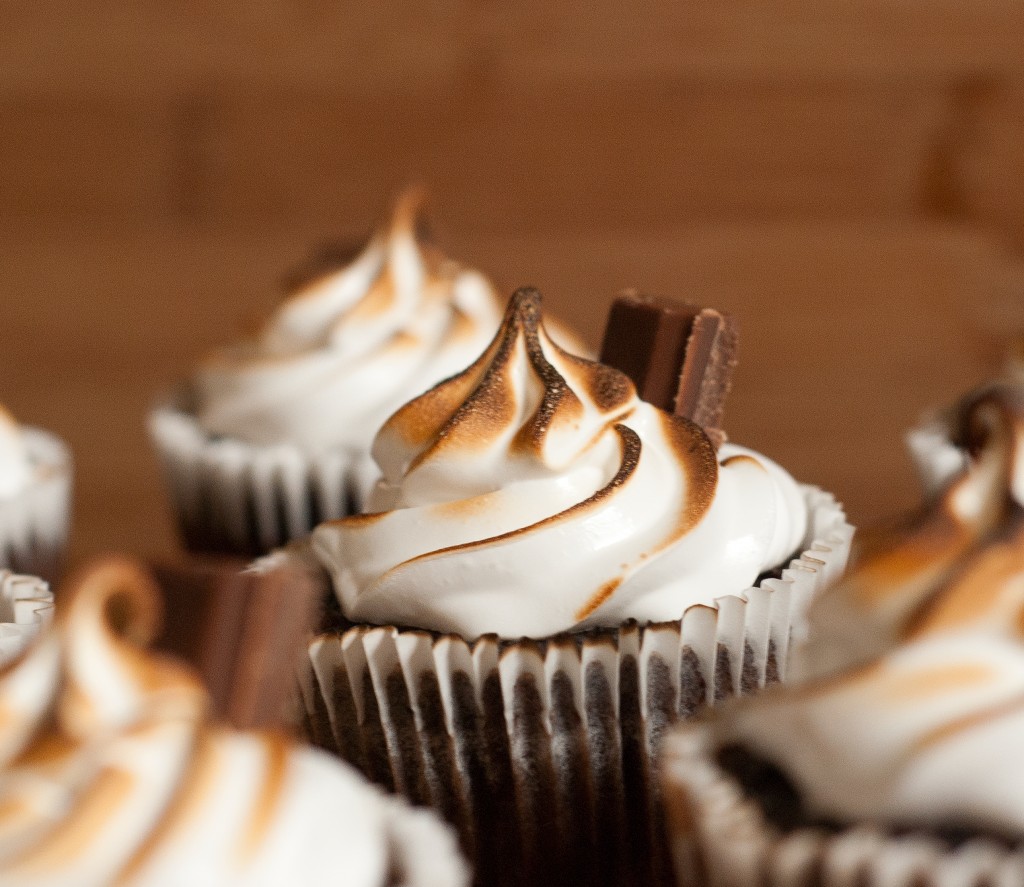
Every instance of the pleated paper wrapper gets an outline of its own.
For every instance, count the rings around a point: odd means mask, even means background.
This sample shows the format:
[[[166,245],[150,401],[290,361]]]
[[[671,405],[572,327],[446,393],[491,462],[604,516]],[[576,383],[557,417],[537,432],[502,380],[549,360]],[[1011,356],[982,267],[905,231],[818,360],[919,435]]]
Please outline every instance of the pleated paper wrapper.
[[[69,451],[59,439],[45,431],[33,428],[24,428],[23,433],[34,476],[26,488],[9,498],[0,499],[0,568],[53,580],[59,576],[69,534],[71,506],[72,466]]]
[[[458,637],[390,627],[355,626],[316,638],[309,649],[313,667],[303,687],[308,732],[315,743],[339,754],[375,781],[439,812],[455,825],[481,885],[589,883],[618,885],[672,883],[652,761],[666,727],[727,696],[753,692],[784,677],[789,644],[813,595],[845,568],[853,531],[833,496],[808,486],[805,490],[811,514],[808,549],[780,574],[739,596],[720,597],[713,606],[693,606],[676,622],[571,633],[540,640],[503,641],[491,635],[470,643]]]
[[[53,615],[54,596],[46,582],[35,576],[17,574],[0,568],[0,667],[18,656],[50,621]]]
[[[953,847],[938,837],[926,833],[892,834],[869,822],[837,831],[806,827],[783,831],[767,820],[758,803],[747,797],[738,782],[718,765],[707,730],[691,725],[668,737],[662,758],[664,803],[667,810],[670,847],[680,887],[867,887],[1018,887],[1024,883],[1024,848],[1013,849],[980,837]]]
[[[149,416],[149,430],[163,466],[179,528],[187,547],[194,551],[250,556],[262,554],[308,535],[318,523],[356,513],[379,474],[369,455],[336,450],[314,455],[292,444],[255,445],[235,439],[211,436],[199,424],[194,415],[182,405],[187,399],[181,394],[156,407]]]

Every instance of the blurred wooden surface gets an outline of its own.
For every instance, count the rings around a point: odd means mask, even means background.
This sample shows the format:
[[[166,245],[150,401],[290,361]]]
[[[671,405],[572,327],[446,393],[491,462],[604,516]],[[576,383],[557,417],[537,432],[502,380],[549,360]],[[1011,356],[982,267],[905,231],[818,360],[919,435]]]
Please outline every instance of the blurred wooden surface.
[[[492,274],[507,291],[527,281],[543,287],[550,306],[597,342],[608,302],[619,287],[634,286],[732,308],[743,321],[740,369],[726,418],[733,438],[765,450],[802,478],[835,489],[860,521],[912,500],[915,488],[900,436],[924,407],[940,403],[995,369],[1007,341],[1024,329],[1024,8],[1014,0],[769,0],[679,4],[648,0],[626,14],[619,3],[501,5],[487,0],[403,4],[401,13],[368,4],[278,0],[209,6],[181,0],[42,5],[17,0],[0,6],[0,396],[23,420],[51,428],[70,440],[79,463],[75,557],[114,547],[160,555],[175,545],[144,427],[147,404],[203,352],[273,306],[279,275],[319,239],[364,235],[402,184],[419,179],[436,191],[442,240],[454,255]]]

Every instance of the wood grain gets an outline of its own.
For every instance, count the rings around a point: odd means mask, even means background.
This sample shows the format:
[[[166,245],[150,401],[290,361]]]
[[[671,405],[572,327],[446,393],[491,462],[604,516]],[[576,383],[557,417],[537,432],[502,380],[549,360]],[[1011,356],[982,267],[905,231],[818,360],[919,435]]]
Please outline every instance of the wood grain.
[[[449,251],[492,273],[505,292],[526,281],[542,287],[549,310],[576,325],[593,345],[598,341],[608,305],[617,290],[629,284],[734,310],[742,321],[740,364],[725,421],[732,438],[770,453],[802,480],[822,484],[838,493],[859,521],[914,500],[916,487],[900,441],[902,433],[928,405],[943,402],[992,368],[992,352],[979,318],[994,307],[1010,270],[984,239],[968,229],[938,226],[816,225],[710,226],[626,235],[500,236],[450,230]],[[77,462],[76,558],[113,547],[151,556],[169,554],[175,546],[163,490],[143,425],[149,404],[209,347],[232,338],[278,298],[271,281],[302,253],[314,230],[226,235],[109,235],[7,238],[0,246],[6,286],[20,295],[0,304],[2,397],[23,420],[51,428],[71,442]]]

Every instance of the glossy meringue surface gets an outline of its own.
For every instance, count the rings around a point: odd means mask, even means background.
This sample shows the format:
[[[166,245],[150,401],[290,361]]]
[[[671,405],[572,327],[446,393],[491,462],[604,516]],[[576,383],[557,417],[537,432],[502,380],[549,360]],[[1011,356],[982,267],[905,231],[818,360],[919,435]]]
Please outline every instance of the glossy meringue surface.
[[[0,672],[0,882],[6,885],[260,885],[340,883],[369,887],[389,883],[396,864],[408,869],[405,884],[462,885],[467,880],[448,831],[422,814],[400,808],[339,762],[274,734],[240,733],[211,724],[206,717],[207,697],[195,676],[174,661],[151,654],[141,647],[157,626],[157,594],[146,575],[128,561],[110,560],[91,570],[62,592],[55,622]],[[401,858],[411,843],[418,846],[419,862]],[[400,831],[413,841],[396,839]]]
[[[352,621],[417,627],[474,637],[487,633],[540,637],[575,628],[678,619],[688,606],[748,588],[762,571],[783,561],[800,545],[806,530],[806,507],[797,483],[770,459],[728,444],[718,454],[700,427],[640,401],[630,380],[619,371],[566,353],[544,330],[537,291],[521,290],[513,297],[497,336],[472,366],[399,409],[381,430],[372,449],[383,475],[365,514],[321,525],[313,534],[313,548],[332,575],[343,611]]]
[[[1024,387],[1000,384],[971,396],[957,409],[952,438],[969,453],[965,467],[912,517],[867,535],[862,555],[845,579],[823,593],[811,607],[808,642],[795,652],[788,686],[714,714],[708,722],[720,743],[737,743],[778,765],[794,783],[810,814],[844,822],[867,820],[904,824],[968,827],[1024,837],[1024,774],[1019,751],[1024,731]]]
[[[422,235],[423,193],[410,190],[397,204],[391,221],[350,264],[319,273],[286,299],[254,339],[216,352],[198,371],[191,384],[198,420],[207,432],[261,445],[293,443],[312,453],[332,448],[367,451],[379,426],[403,403],[468,365],[490,341],[501,319],[500,303],[489,280],[443,255]]]
[[[33,465],[23,431],[12,415],[0,406],[0,499],[12,498],[21,492],[32,483],[34,476]]]

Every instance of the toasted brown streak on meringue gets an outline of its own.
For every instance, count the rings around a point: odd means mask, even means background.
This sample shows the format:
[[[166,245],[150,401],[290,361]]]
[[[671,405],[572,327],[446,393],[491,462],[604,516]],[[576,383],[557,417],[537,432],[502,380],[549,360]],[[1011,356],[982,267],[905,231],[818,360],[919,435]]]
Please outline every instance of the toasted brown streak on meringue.
[[[284,786],[287,767],[287,745],[283,737],[270,734],[263,737],[266,765],[258,796],[254,801],[249,820],[241,835],[242,840],[237,849],[239,862],[245,862],[255,853],[270,827],[273,816],[280,802]]]
[[[137,783],[128,772],[105,767],[77,798],[58,823],[53,823],[45,838],[27,846],[19,853],[13,854],[6,867],[9,875],[16,877],[45,874],[72,864],[98,837],[113,811],[128,799]]]
[[[673,446],[686,473],[687,481],[687,494],[684,500],[684,509],[672,538],[665,543],[668,544],[687,532],[697,524],[711,506],[718,482],[719,466],[714,446],[705,432],[690,419],[663,413],[662,420],[666,430],[666,437]],[[761,468],[757,460],[745,455],[727,459],[725,464],[745,460]]]
[[[538,290],[523,287],[513,295],[496,338],[478,359],[463,372],[435,386],[431,391],[400,409],[387,423],[388,431],[397,434],[408,446],[421,448],[406,470],[411,470],[450,448],[485,446],[515,417],[516,397],[510,374],[514,371],[517,347],[524,347],[529,364],[544,386],[541,401],[530,420],[518,430],[512,450],[540,455],[549,432],[564,427],[571,428],[583,415],[583,406],[562,375],[547,361],[540,340],[543,328]],[[567,353],[545,335],[545,341],[573,370],[572,376],[603,412],[623,411],[634,397],[634,389],[625,374]]]
[[[410,564],[422,562],[457,552],[471,551],[509,540],[559,522],[594,508],[615,490],[627,482],[638,466],[641,447],[640,439],[632,429],[622,425],[615,425],[614,429],[621,439],[622,451],[620,467],[610,482],[585,500],[561,512],[529,525],[495,536],[443,548],[423,554],[403,562],[390,569],[381,578],[381,582]],[[351,520],[347,518],[337,523]]]
[[[895,702],[910,701],[930,696],[940,696],[955,689],[976,686],[994,677],[994,672],[990,667],[971,663],[949,663],[940,665],[905,676],[882,678],[881,683],[881,691],[887,699]],[[879,671],[875,669],[872,676],[878,677]]]
[[[409,446],[423,448],[413,465],[418,464],[429,450],[428,444],[435,443],[449,434],[457,417],[464,416],[470,422],[477,417],[497,422],[510,420],[515,413],[507,389],[507,382],[500,373],[508,368],[510,355],[515,343],[515,338],[503,323],[498,334],[479,358],[461,373],[439,383],[419,397],[405,404],[388,420],[386,428],[397,435]]]
[[[616,578],[608,582],[597,590],[594,595],[576,614],[575,618],[580,622],[584,620],[596,610],[607,600],[608,600],[622,582],[622,578]]]
[[[206,698],[189,671],[171,658],[154,656],[143,649],[157,634],[160,622],[160,597],[153,578],[138,565],[125,558],[108,558],[96,566],[85,569],[72,579],[68,585],[75,590],[56,617],[62,628],[73,624],[87,626],[69,634],[69,659],[89,655],[83,644],[90,639],[87,632],[96,631],[104,635],[103,651],[125,685],[137,696],[153,695],[154,701],[176,698],[187,700],[199,710],[206,709]],[[72,730],[89,731],[104,713],[95,709],[96,695],[91,688],[79,686],[76,669],[70,668],[62,704],[64,720]]]
[[[955,577],[917,612],[905,627],[904,638],[908,640],[948,630],[968,623],[982,614],[993,611],[998,607],[1000,598],[1007,594],[1006,583],[1009,577],[1018,576],[1024,577],[1024,521],[1008,539],[974,554],[965,570]],[[1014,626],[1018,636],[1024,641],[1024,601],[1020,601]]]
[[[429,201],[425,188],[411,188],[401,194],[395,204],[387,230],[380,230],[374,240],[407,237],[419,244],[428,273],[437,269],[442,259],[438,251],[422,241],[426,240],[424,234],[427,228],[426,212]],[[358,255],[361,249],[357,248],[331,246],[312,259],[309,269],[301,269],[289,276],[291,280],[286,286],[289,302],[298,302],[315,298],[320,284],[333,277],[335,273],[347,267]],[[394,298],[393,285],[390,297]]]
[[[196,815],[206,793],[214,786],[218,762],[218,746],[209,736],[200,735],[196,741],[188,767],[183,776],[181,785],[169,803],[160,822],[149,833],[118,875],[115,885],[127,884],[140,872],[161,843],[167,839]]]
[[[942,725],[919,738],[914,745],[914,751],[924,751],[931,747],[1002,717],[1024,710],[1024,693],[1002,704],[978,711],[966,716]]]

